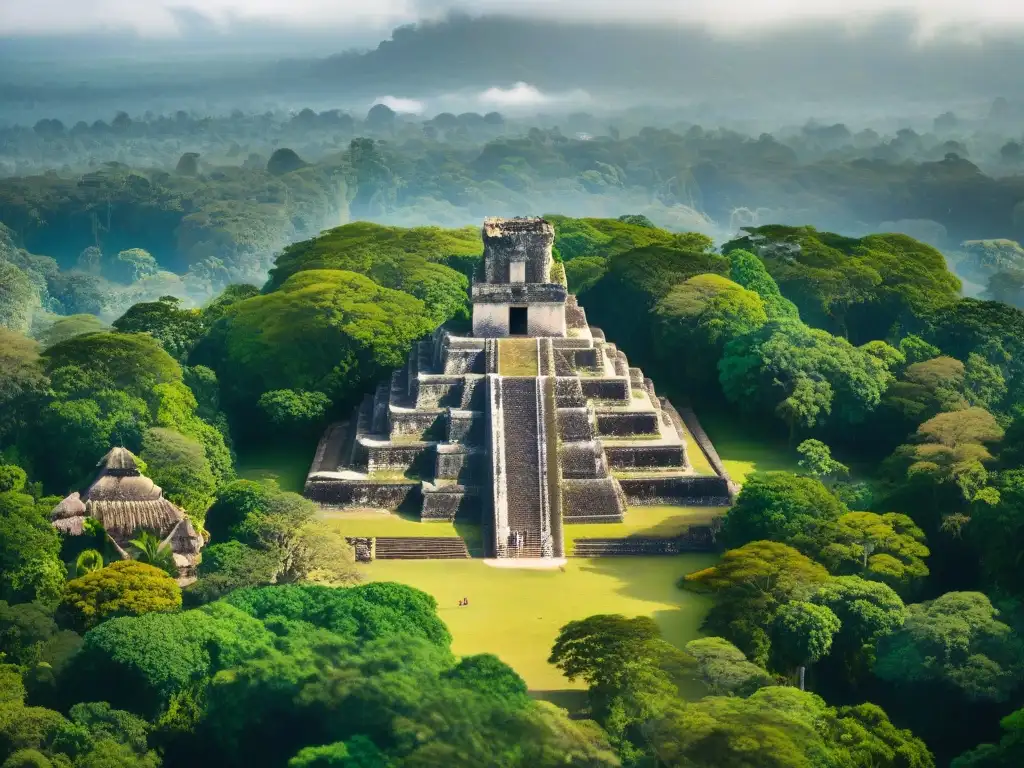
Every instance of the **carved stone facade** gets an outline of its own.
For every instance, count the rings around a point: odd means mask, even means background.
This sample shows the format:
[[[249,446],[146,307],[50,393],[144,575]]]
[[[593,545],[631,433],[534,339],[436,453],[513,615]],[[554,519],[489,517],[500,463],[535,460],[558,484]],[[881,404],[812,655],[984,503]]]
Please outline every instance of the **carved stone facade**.
[[[562,524],[622,521],[629,506],[648,504],[726,505],[735,491],[715,455],[716,475],[697,475],[689,461],[687,436],[687,427],[671,405],[656,396],[653,385],[599,329],[588,327],[585,312],[565,289],[563,271],[551,268],[552,227],[541,219],[486,220],[484,227],[485,258],[473,290],[473,336],[456,336],[443,327],[413,349],[405,366],[366,398],[348,423],[333,425],[322,438],[305,487],[306,496],[326,506],[404,509],[428,520],[480,517],[488,556],[563,557]],[[513,322],[524,322],[517,309],[526,309],[525,335],[510,339]]]

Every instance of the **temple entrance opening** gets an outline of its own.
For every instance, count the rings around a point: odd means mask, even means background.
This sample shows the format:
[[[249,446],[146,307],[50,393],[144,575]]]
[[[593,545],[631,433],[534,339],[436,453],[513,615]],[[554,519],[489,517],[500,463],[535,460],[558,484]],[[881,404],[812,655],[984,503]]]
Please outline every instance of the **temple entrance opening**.
[[[509,307],[509,334],[512,336],[526,336],[528,332],[528,320],[527,307]]]

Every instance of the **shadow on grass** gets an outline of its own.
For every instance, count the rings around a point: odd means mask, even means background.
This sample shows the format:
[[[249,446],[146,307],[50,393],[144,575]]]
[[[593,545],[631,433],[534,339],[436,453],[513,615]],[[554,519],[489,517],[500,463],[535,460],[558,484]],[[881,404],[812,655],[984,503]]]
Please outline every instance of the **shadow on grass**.
[[[301,493],[317,447],[316,439],[308,441],[283,443],[276,445],[252,447],[239,447],[237,451],[237,473],[240,478],[259,481],[274,480],[282,490]]]
[[[781,470],[796,471],[798,456],[783,437],[749,421],[739,423],[734,414],[724,413],[720,410],[710,409],[697,413],[703,427],[734,480],[741,483],[744,477],[754,472]]]
[[[454,522],[454,526],[458,535],[462,537],[465,541],[471,557],[476,558],[480,558],[484,557],[484,549],[483,542],[482,527],[479,521],[470,519],[457,517]]]

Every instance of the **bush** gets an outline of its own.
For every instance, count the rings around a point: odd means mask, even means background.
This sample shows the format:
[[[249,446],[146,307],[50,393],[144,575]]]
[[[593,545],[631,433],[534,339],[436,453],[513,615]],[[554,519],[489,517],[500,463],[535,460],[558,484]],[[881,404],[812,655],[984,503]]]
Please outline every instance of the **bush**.
[[[181,607],[181,591],[177,583],[162,570],[151,565],[131,560],[115,562],[104,568],[68,582],[60,605],[61,617],[79,628],[88,629],[110,618],[125,616],[137,616],[148,613],[174,611]]]

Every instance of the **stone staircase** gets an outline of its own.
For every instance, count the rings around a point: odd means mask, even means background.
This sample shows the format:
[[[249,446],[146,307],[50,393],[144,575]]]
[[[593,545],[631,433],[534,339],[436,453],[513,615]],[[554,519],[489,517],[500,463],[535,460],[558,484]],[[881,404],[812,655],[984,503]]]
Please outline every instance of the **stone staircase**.
[[[709,552],[715,550],[715,536],[710,527],[695,526],[684,534],[671,538],[654,538],[634,537],[612,538],[584,538],[576,539],[572,555],[578,557],[676,555],[686,552]]]
[[[509,548],[509,556],[542,557],[541,505],[539,438],[537,417],[538,409],[538,378],[513,378],[502,379],[503,424],[505,447],[505,470],[509,529],[524,533],[524,546],[517,550]]]
[[[470,557],[464,538],[459,537],[375,537],[375,559],[464,559]]]

